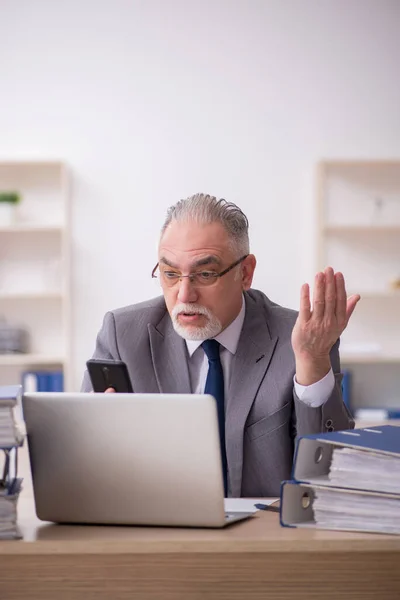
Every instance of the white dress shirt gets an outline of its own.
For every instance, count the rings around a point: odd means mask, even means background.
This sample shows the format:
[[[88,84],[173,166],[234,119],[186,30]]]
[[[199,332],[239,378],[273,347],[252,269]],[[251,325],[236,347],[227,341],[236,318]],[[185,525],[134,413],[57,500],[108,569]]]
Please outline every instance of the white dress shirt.
[[[245,316],[245,301],[243,297],[241,310],[235,320],[225,329],[219,334],[215,338],[221,345],[220,355],[224,376],[225,400],[228,396],[228,391],[231,374],[232,357],[236,352]],[[208,370],[208,359],[201,345],[203,341],[184,340],[186,341],[189,357],[188,363],[191,387],[192,393],[202,394],[204,392]],[[310,407],[318,407],[323,405],[327,401],[333,390],[335,381],[332,368],[325,377],[319,381],[311,385],[307,386],[299,385],[294,376],[294,384],[296,393],[299,399]]]

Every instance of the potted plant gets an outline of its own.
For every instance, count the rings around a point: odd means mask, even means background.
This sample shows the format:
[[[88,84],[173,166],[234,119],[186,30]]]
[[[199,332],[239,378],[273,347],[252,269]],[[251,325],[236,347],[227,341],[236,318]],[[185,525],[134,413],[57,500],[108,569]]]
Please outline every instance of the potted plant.
[[[20,200],[20,196],[17,192],[11,191],[0,191],[0,226],[10,226],[14,223],[16,207]]]

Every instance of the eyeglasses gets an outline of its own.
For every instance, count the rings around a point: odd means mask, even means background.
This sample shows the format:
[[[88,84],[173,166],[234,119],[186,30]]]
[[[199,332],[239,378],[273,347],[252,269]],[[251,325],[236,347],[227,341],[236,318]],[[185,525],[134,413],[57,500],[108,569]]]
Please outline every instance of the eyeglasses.
[[[183,275],[179,272],[166,270],[160,270],[160,278],[167,287],[173,287],[178,282],[185,278],[188,278],[191,284],[197,287],[208,287],[214,285],[218,280],[220,278],[237,266],[246,259],[248,255],[241,256],[241,258],[219,273],[212,271],[203,270],[194,272],[187,275]],[[159,266],[158,262],[152,272],[152,278],[157,278],[156,271]]]

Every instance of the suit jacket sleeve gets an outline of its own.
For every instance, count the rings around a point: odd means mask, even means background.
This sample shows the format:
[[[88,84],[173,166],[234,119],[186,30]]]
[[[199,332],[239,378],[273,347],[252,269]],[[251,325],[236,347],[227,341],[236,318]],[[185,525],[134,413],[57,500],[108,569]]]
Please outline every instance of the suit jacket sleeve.
[[[104,318],[102,326],[97,336],[95,351],[92,358],[104,359],[120,360],[120,356],[117,343],[115,321],[114,316],[111,312],[107,312]],[[92,385],[87,371],[85,371],[81,388],[81,392],[88,392],[92,391]]]
[[[335,378],[335,386],[328,400],[321,407],[313,408],[308,406],[298,398],[294,388],[293,387],[294,407],[295,412],[294,417],[295,436],[299,436],[329,431],[351,429],[354,427],[354,421],[343,400],[341,388],[341,384],[343,376],[340,371],[339,344],[339,339],[333,347],[330,355],[332,368]]]

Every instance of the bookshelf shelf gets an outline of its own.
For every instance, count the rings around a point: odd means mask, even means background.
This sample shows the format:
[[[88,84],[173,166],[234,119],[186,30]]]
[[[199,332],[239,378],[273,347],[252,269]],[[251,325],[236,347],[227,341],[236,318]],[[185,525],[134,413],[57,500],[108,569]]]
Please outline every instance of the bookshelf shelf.
[[[341,339],[341,362],[343,367],[351,373],[351,410],[375,407],[400,406],[400,291],[397,287],[400,277],[400,160],[339,160],[322,161],[318,166],[317,181],[317,269],[322,270],[328,265],[344,274],[348,296],[358,292],[362,297]]]
[[[11,366],[26,367],[62,365],[66,362],[64,357],[52,355],[30,354],[0,354],[0,367],[6,367]]]
[[[12,190],[19,193],[21,200],[16,206],[12,221],[0,223],[0,320],[4,320],[6,326],[24,330],[28,344],[27,353],[15,354],[0,354],[0,385],[20,383],[25,370],[38,367],[45,372],[48,366],[53,372],[55,366],[61,368],[66,390],[71,389],[71,307],[69,174],[66,165],[61,161],[53,160],[13,161],[0,161],[0,191]]]
[[[356,234],[365,234],[369,235],[374,234],[386,234],[391,233],[395,234],[400,235],[400,226],[395,225],[393,226],[388,225],[380,226],[349,225],[329,225],[322,228],[326,233],[337,234],[347,233]]]
[[[348,290],[347,292],[348,296],[352,295],[357,293],[360,294],[363,300],[377,300],[381,299],[385,300],[396,299],[400,300],[400,290],[381,291],[359,290],[357,292],[353,290]]]
[[[63,298],[63,294],[60,292],[51,292],[45,293],[27,292],[25,293],[0,293],[0,301],[15,301],[22,300],[20,301],[47,300],[60,300]]]
[[[392,356],[375,354],[377,355],[361,355],[341,353],[341,363],[349,365],[352,364],[356,365],[359,364],[392,364],[390,363],[398,364],[400,361],[400,355],[396,355]]]
[[[34,234],[36,233],[41,234],[52,233],[50,234],[58,233],[62,234],[65,230],[64,227],[55,225],[15,225],[11,226],[0,226],[0,234],[8,234],[27,233]]]

